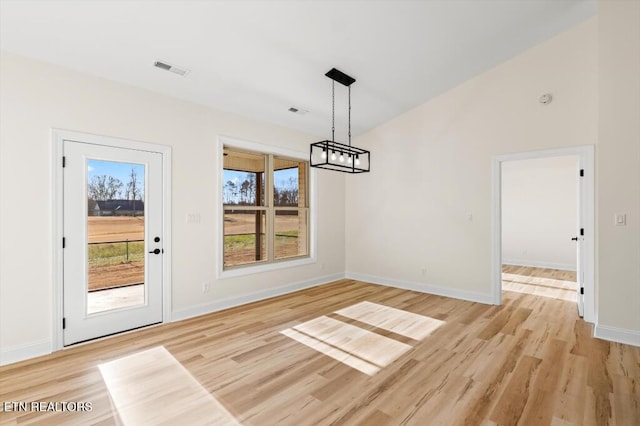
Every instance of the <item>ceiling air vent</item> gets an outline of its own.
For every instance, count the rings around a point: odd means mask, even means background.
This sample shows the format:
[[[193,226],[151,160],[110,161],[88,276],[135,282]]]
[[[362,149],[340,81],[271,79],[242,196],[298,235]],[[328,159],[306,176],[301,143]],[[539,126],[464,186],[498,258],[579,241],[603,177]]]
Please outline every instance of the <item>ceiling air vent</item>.
[[[188,74],[189,70],[173,65],[167,63],[162,61],[154,61],[154,66],[161,69],[172,72],[181,76],[186,76],[184,75]]]
[[[304,109],[295,107],[291,107],[287,110],[290,112],[300,115],[305,115],[309,111]]]

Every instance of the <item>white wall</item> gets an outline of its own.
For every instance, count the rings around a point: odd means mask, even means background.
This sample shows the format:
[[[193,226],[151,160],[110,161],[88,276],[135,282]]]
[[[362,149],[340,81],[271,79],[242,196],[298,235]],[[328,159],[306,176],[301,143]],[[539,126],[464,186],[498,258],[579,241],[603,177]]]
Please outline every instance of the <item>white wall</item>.
[[[596,329],[596,335],[613,338],[625,336],[624,330],[633,330],[637,333],[633,337],[626,333],[628,339],[640,346],[640,1],[599,1],[599,145],[596,152],[597,192],[597,279],[599,283],[599,325]],[[627,225],[623,227],[614,225],[615,213],[627,213]]]
[[[567,270],[576,270],[576,243],[569,238],[576,237],[577,227],[577,200],[578,158],[574,156],[566,156],[502,162],[502,250],[503,264],[543,267]]]
[[[329,280],[344,274],[344,176],[339,173],[318,173],[318,263],[294,268],[215,281],[218,258],[215,215],[218,180],[216,141],[219,134],[308,153],[308,144],[316,139],[309,135],[195,105],[143,90],[2,52],[0,67],[0,352],[7,360],[12,354],[41,352],[50,343],[52,326],[51,179],[52,127],[169,145],[173,150],[173,224],[173,311],[178,317],[206,311],[227,298],[241,297],[254,292],[272,292],[283,286]],[[187,213],[201,213],[200,225],[185,224]],[[211,291],[203,295],[201,286],[204,281],[212,282]]]
[[[347,274],[382,282],[391,282],[410,287],[489,302],[492,288],[491,265],[491,162],[494,155],[597,143],[597,20],[593,18],[424,104],[356,139],[355,144],[372,150],[372,174],[347,180]],[[539,95],[551,92],[555,101],[545,106],[538,102]]]
[[[596,317],[596,335],[640,346],[640,119],[640,2],[608,0],[600,1],[598,17],[593,18],[359,137],[353,143],[372,150],[372,174],[363,178],[347,180],[347,275],[476,300],[491,301],[491,158],[502,154],[596,144]],[[613,213],[627,213],[627,227],[615,227]],[[546,107],[538,103],[539,94],[554,93],[554,101]]]

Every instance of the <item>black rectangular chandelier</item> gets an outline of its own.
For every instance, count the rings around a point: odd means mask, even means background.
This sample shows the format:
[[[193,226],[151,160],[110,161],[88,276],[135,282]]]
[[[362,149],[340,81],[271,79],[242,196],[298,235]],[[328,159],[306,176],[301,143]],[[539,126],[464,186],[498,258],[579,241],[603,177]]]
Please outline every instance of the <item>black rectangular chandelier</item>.
[[[310,166],[313,167],[348,173],[365,173],[370,171],[370,151],[352,146],[351,145],[351,99],[350,94],[351,84],[355,82],[355,79],[334,68],[324,74],[332,80],[332,139],[313,143],[310,146]],[[349,91],[348,122],[348,144],[339,143],[335,141],[335,81],[347,87]]]

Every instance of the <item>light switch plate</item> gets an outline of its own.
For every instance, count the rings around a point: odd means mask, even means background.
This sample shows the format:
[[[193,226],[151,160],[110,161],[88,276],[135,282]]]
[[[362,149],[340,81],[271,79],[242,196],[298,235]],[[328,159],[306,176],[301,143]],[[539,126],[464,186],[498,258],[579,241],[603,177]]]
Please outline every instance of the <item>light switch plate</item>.
[[[188,224],[199,224],[201,219],[200,214],[198,213],[188,213],[187,216],[186,220]]]
[[[615,218],[614,216],[616,226],[625,226],[626,224],[626,214],[622,213],[618,213],[620,214],[615,214]]]

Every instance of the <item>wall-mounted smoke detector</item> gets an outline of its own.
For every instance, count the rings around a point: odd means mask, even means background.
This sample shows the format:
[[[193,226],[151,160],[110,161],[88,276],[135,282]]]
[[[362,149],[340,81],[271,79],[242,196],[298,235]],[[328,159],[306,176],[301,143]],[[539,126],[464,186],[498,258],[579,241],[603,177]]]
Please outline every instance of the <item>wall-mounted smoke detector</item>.
[[[308,111],[297,107],[291,107],[287,110],[290,112],[300,115],[304,115],[309,112]]]
[[[164,61],[154,61],[154,66],[160,69],[161,69],[172,72],[181,76],[186,76],[189,72],[189,70],[168,63]]]

